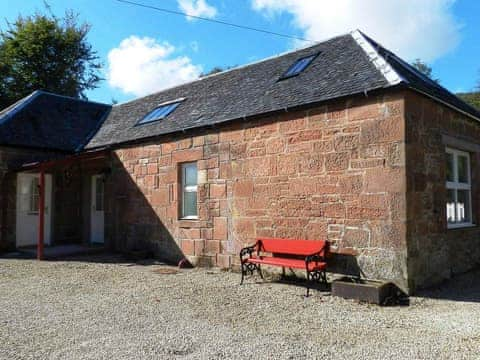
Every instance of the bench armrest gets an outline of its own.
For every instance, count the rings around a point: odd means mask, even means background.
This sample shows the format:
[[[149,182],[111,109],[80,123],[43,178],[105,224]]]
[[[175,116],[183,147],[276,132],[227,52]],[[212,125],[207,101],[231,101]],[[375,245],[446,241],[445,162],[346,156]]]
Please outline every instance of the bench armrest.
[[[250,245],[252,246],[245,247],[240,250],[240,257],[243,262],[243,257],[247,255],[251,258],[254,251],[255,253],[257,245],[256,244],[254,245]]]
[[[313,262],[318,262],[323,261],[325,260],[323,256],[319,255],[319,253],[315,253],[317,254],[314,254],[306,256],[305,261],[306,263]]]

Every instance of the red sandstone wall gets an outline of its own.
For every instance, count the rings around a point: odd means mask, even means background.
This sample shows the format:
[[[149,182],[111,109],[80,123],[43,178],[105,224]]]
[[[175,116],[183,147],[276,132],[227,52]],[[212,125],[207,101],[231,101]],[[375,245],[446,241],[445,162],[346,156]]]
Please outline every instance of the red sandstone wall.
[[[238,123],[212,129],[208,132],[178,139],[163,139],[153,143],[115,150],[114,169],[111,177],[112,195],[110,206],[115,214],[109,222],[111,234],[120,249],[147,246],[159,256],[179,257],[183,252],[195,262],[226,267],[236,263],[239,249],[246,244],[252,243],[257,236],[272,236],[286,238],[329,239],[335,249],[358,255],[357,260],[367,276],[395,279],[403,285],[406,279],[405,218],[405,191],[406,185],[404,143],[403,94],[337,102],[312,110],[285,114],[244,124]],[[199,221],[178,220],[178,163],[198,160],[199,198]]]
[[[414,289],[433,285],[451,277],[452,275],[466,271],[480,264],[480,228],[476,226],[459,229],[447,229],[446,216],[446,157],[445,150],[447,146],[470,152],[472,183],[472,205],[474,222],[479,225],[480,215],[480,188],[478,184],[480,180],[480,124],[474,120],[418,94],[409,91],[405,99],[405,112],[407,128],[406,140],[407,144],[407,199],[409,260],[408,264],[410,288]]]

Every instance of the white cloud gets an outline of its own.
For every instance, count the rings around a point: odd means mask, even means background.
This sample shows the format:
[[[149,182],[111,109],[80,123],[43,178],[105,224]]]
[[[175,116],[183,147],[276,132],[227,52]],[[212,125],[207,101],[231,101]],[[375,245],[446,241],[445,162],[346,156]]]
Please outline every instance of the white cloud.
[[[306,38],[314,40],[320,40],[357,29],[359,29],[388,48],[409,60],[416,58],[420,58],[425,61],[433,61],[454,48],[459,42],[461,24],[453,17],[452,6],[455,0],[339,0],[329,1],[307,0],[251,0],[253,9],[262,12],[266,15],[271,16],[284,12],[292,15],[294,25],[303,31]]]
[[[147,37],[140,38],[136,36],[130,36],[122,41],[118,47],[111,50],[108,54],[108,69],[107,78],[110,86],[120,89],[124,92],[140,96],[146,95],[178,84],[184,83],[198,78],[202,71],[202,67],[198,65],[194,65],[189,57],[183,56],[174,57],[175,47],[167,42],[159,43],[155,39]]]
[[[177,0],[179,8],[184,12],[190,15],[203,17],[210,18],[214,18],[217,13],[217,9],[209,4],[204,0]],[[187,20],[191,21],[196,19],[187,16]]]

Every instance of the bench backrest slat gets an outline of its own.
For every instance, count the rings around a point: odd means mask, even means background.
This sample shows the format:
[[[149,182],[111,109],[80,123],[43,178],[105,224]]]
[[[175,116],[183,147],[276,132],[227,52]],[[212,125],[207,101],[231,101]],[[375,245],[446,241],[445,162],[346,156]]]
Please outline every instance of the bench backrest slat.
[[[258,238],[257,243],[260,247],[260,251],[282,254],[289,254],[302,255],[307,256],[318,252],[323,249],[321,255],[325,255],[326,251],[328,251],[328,243],[324,240],[281,239],[279,238]]]

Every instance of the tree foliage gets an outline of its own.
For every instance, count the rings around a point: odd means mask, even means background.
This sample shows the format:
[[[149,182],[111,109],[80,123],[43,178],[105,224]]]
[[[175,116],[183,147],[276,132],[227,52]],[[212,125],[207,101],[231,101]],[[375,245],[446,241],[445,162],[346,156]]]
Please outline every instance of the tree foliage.
[[[97,54],[88,42],[86,38],[90,28],[90,24],[78,22],[78,16],[72,12],[67,12],[63,18],[58,18],[52,14],[46,15],[38,12],[31,16],[20,16],[12,23],[8,23],[5,30],[0,30],[0,108],[5,107],[34,91],[39,89],[79,98],[86,98],[85,91],[96,87],[101,79],[99,71],[101,67]]]
[[[441,81],[438,79],[434,79],[433,76],[433,72],[432,67],[420,59],[418,58],[413,62],[410,64],[420,72],[425,75],[429,78],[438,83]]]
[[[234,67],[235,66],[228,66],[224,67],[218,66],[214,66],[214,67],[205,73],[201,73],[200,76],[201,78],[207,76],[222,72],[230,69]]]
[[[467,103],[476,108],[480,111],[480,90],[475,92],[459,93],[455,95],[459,96],[462,99]]]
[[[479,80],[476,87],[473,91],[461,93],[457,93],[456,95],[470,105],[476,108],[480,111],[480,80]]]

